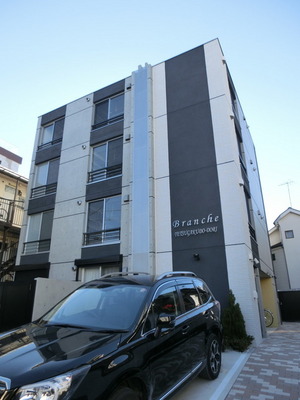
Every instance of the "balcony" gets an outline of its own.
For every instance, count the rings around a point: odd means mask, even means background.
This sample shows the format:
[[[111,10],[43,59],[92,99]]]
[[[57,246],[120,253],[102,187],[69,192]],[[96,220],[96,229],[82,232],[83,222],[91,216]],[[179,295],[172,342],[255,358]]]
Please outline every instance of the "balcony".
[[[50,250],[50,246],[51,240],[49,239],[45,239],[47,240],[41,240],[35,241],[25,242],[23,246],[23,253],[24,255],[35,254],[43,252],[46,252]]]
[[[115,242],[120,240],[120,228],[115,229],[107,230],[106,230],[95,232],[88,233],[84,233],[84,239],[83,244],[84,246],[97,245],[102,244],[108,242]]]
[[[37,150],[39,150],[47,148],[59,143],[62,142],[62,138],[60,138],[46,143],[44,143],[38,146]]]
[[[53,183],[53,184],[46,185],[37,187],[32,189],[31,192],[31,199],[40,197],[51,194],[56,193],[57,185],[57,183]]]
[[[14,227],[21,228],[23,218],[24,208],[24,201],[11,200],[0,197],[0,224],[3,226],[10,227]]]
[[[117,165],[89,172],[88,177],[88,183],[105,180],[122,174],[122,164]]]

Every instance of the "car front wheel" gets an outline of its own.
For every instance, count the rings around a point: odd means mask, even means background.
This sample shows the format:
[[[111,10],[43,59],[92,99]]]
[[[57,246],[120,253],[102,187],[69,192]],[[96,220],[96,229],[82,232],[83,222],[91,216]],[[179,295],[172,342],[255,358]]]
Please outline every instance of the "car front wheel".
[[[206,379],[213,380],[217,378],[220,372],[221,366],[221,341],[219,337],[214,334],[211,334],[208,338],[207,342],[206,355],[206,365],[205,369],[201,372],[200,376]]]
[[[112,394],[113,395],[109,397],[109,400],[141,400],[141,397],[137,392],[130,388],[126,387],[122,387]]]

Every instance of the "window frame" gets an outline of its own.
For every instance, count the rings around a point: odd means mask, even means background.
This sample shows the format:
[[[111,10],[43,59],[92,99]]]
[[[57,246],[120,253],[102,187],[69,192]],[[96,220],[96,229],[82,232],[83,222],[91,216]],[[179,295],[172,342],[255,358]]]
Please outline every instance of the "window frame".
[[[113,138],[106,141],[98,144],[92,147],[92,153],[90,165],[90,170],[88,174],[88,183],[93,183],[110,179],[122,175],[123,151],[123,139],[122,135],[117,137]],[[109,157],[109,148],[110,144],[117,141],[121,141],[121,156],[120,158],[121,162],[119,164],[115,164],[110,166],[108,165]],[[94,166],[95,156],[95,149],[99,148],[105,146],[105,164],[103,168],[96,168],[96,170]]]
[[[23,247],[23,254],[27,255],[48,252],[50,251],[50,248],[52,232],[54,216],[54,210],[44,211],[40,213],[29,215],[29,218],[27,226],[26,236],[26,240]],[[52,218],[51,223],[49,229],[49,235],[44,239],[40,239],[43,233],[43,219],[45,214],[49,214],[52,213]],[[32,218],[36,217],[39,216],[39,220],[37,222],[37,238],[30,238],[31,228],[32,228],[31,224]]]
[[[124,117],[124,93],[123,91],[110,96],[105,98],[98,101],[94,104],[94,117],[93,119],[94,123],[92,126],[93,130],[98,128],[104,126],[117,122],[123,119]],[[112,106],[111,104],[113,100],[121,96],[123,96],[123,108],[122,112],[111,117],[110,115]],[[97,109],[100,105],[106,103],[104,102],[108,102],[107,115],[105,120],[98,122],[96,121],[97,115]]]
[[[294,230],[290,229],[291,230],[285,230],[285,238],[288,239],[293,239],[294,237]]]
[[[57,143],[60,143],[62,140],[64,127],[64,123],[65,117],[63,117],[55,120],[42,126],[41,128],[41,132],[39,140],[38,149],[39,150],[49,147]],[[55,125],[60,122],[63,121],[63,125],[61,134],[56,140],[55,138],[54,140],[56,131],[55,130]],[[52,137],[50,141],[44,141],[44,135],[46,130],[53,125],[52,133]]]
[[[83,246],[86,247],[104,245],[115,243],[120,243],[121,219],[121,194],[117,194],[119,195],[112,196],[91,201],[87,203],[86,220],[86,229],[84,235]],[[107,201],[115,198],[119,198],[120,207],[118,211],[120,216],[119,221],[119,227],[110,229],[105,229],[107,222],[107,213],[106,215],[107,207]],[[89,232],[89,224],[90,210],[89,208],[91,204],[97,202],[103,202],[102,215],[101,229],[94,231]],[[112,233],[112,237],[107,236],[105,235],[110,232]],[[118,233],[117,237],[114,237],[115,233]],[[90,243],[90,241],[94,241],[94,243]],[[94,239],[92,238],[94,234]]]

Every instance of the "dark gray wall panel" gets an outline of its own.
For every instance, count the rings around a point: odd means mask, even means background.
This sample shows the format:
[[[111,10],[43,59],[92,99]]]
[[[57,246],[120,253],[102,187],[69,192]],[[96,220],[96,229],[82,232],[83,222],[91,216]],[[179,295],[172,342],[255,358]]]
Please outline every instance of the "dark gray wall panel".
[[[81,265],[85,259],[88,262],[89,259],[93,260],[94,259],[101,259],[105,260],[105,258],[109,259],[111,257],[115,257],[113,261],[121,259],[120,258],[120,244],[114,244],[110,245],[96,246],[87,247],[83,247],[81,253]]]
[[[57,119],[64,117],[66,112],[66,105],[63,106],[47,113],[43,115],[41,121],[41,125],[45,125]]]
[[[90,201],[120,194],[122,189],[122,178],[120,177],[117,177],[94,183],[88,184],[86,188],[86,201]]]
[[[166,61],[166,80],[168,124],[169,156],[171,206],[173,264],[174,270],[192,270],[207,282],[223,305],[227,304],[228,288],[228,281],[221,207],[211,115],[207,82],[205,60],[203,47],[200,47]]]
[[[103,142],[108,140],[122,135],[123,131],[124,121],[120,121],[115,123],[101,127],[92,131],[91,133],[90,140],[90,145],[92,146],[98,143]]]
[[[34,199],[29,200],[28,209],[28,215],[30,215],[53,209],[54,209],[55,204],[56,192],[55,194],[49,195]]]
[[[37,264],[44,264],[49,262],[49,252],[44,252],[46,253],[43,253],[28,255],[21,256],[20,261],[20,266],[27,265],[31,265],[33,266]]]
[[[36,153],[35,164],[39,164],[50,160],[56,158],[60,157],[61,151],[62,143],[59,143],[37,151]]]
[[[122,80],[117,82],[99,90],[95,92],[94,93],[94,103],[95,103],[101,100],[114,95],[120,92],[124,91],[125,80]]]

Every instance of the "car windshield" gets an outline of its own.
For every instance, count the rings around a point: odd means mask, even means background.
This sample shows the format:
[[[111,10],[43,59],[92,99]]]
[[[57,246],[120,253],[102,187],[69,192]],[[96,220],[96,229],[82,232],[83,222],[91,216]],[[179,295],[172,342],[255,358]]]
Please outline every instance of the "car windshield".
[[[42,317],[41,322],[50,325],[54,325],[73,326],[85,328],[89,328],[106,331],[117,331],[128,330],[137,318],[140,309],[148,292],[147,286],[133,285],[121,285],[105,285],[94,287],[84,287],[77,290],[63,300],[45,315]]]

